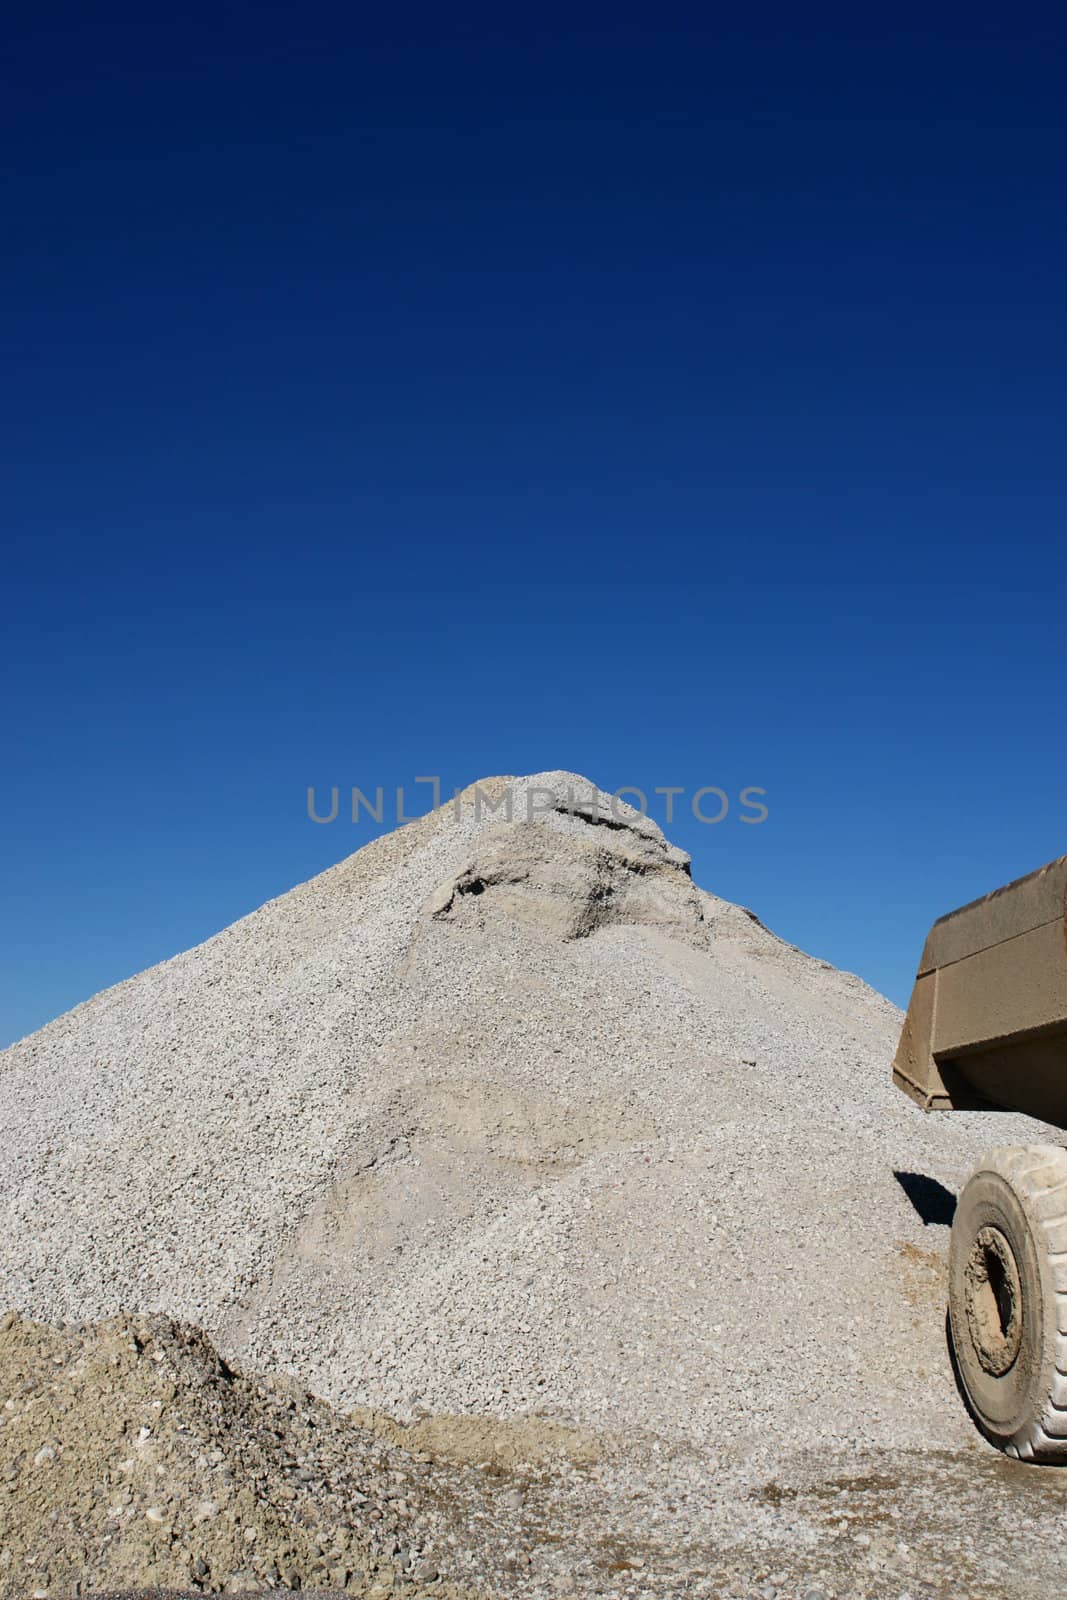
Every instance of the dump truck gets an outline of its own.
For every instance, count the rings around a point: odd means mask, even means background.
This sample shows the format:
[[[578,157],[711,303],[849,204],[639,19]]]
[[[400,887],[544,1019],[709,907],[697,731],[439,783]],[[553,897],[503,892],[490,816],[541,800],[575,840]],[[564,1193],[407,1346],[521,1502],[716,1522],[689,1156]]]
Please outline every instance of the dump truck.
[[[893,1081],[925,1110],[1009,1110],[1067,1130],[1067,856],[936,921],[927,937],[893,1067]],[[1051,1142],[993,1148],[983,1157],[959,1196],[952,1226],[949,1256],[949,1329],[957,1376],[976,1423],[990,1441],[1010,1455],[1026,1461],[1067,1461],[1067,1149]]]

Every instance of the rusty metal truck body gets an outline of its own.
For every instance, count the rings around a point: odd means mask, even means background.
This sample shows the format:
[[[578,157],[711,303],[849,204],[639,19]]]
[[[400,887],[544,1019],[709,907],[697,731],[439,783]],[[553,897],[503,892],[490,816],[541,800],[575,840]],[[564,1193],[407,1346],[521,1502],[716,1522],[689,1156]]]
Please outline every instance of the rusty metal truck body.
[[[931,929],[925,945],[894,1066],[894,1081],[926,1110],[1007,1108],[1067,1128],[1067,856],[938,920]]]

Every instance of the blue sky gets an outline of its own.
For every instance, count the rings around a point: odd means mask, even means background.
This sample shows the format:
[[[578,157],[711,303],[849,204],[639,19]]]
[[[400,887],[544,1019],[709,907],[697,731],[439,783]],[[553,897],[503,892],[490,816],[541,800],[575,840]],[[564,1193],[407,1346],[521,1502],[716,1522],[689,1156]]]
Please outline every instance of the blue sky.
[[[186,947],[365,843],[370,828],[309,823],[305,791],[569,767],[603,785],[765,787],[765,825],[676,823],[700,884],[753,907],[781,934],[902,1000],[932,917],[1064,851],[1065,413],[1063,13],[1053,8],[760,8],[406,8],[235,6],[26,8],[8,20],[3,249],[4,747],[0,1042],[18,1037],[101,988]]]

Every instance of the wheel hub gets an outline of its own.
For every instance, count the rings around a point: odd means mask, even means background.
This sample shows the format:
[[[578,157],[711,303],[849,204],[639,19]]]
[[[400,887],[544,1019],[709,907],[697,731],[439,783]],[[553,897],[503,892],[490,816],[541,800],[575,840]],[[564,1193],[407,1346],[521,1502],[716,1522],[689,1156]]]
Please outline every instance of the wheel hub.
[[[965,1271],[966,1308],[970,1337],[979,1361],[986,1372],[999,1377],[1009,1371],[1018,1356],[1022,1338],[1022,1293],[1018,1267],[1009,1241],[999,1229],[987,1225],[978,1231]]]

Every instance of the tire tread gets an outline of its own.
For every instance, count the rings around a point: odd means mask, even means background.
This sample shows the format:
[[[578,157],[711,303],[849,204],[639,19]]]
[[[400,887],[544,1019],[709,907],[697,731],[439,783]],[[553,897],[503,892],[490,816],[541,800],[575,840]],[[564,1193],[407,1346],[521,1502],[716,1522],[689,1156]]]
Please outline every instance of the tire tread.
[[[1067,1288],[1060,1288],[1067,1251],[1055,1248],[1067,1233],[1067,1149],[1048,1144],[1025,1147],[998,1147],[988,1152],[977,1170],[997,1172],[1012,1188],[1029,1220],[1036,1249],[1052,1286],[1054,1302],[1054,1349],[1047,1390],[1038,1418],[1017,1432],[1006,1446],[1006,1453],[1025,1461],[1067,1461],[1067,1432],[1051,1431],[1064,1428],[1065,1416],[1063,1379],[1067,1379]]]

